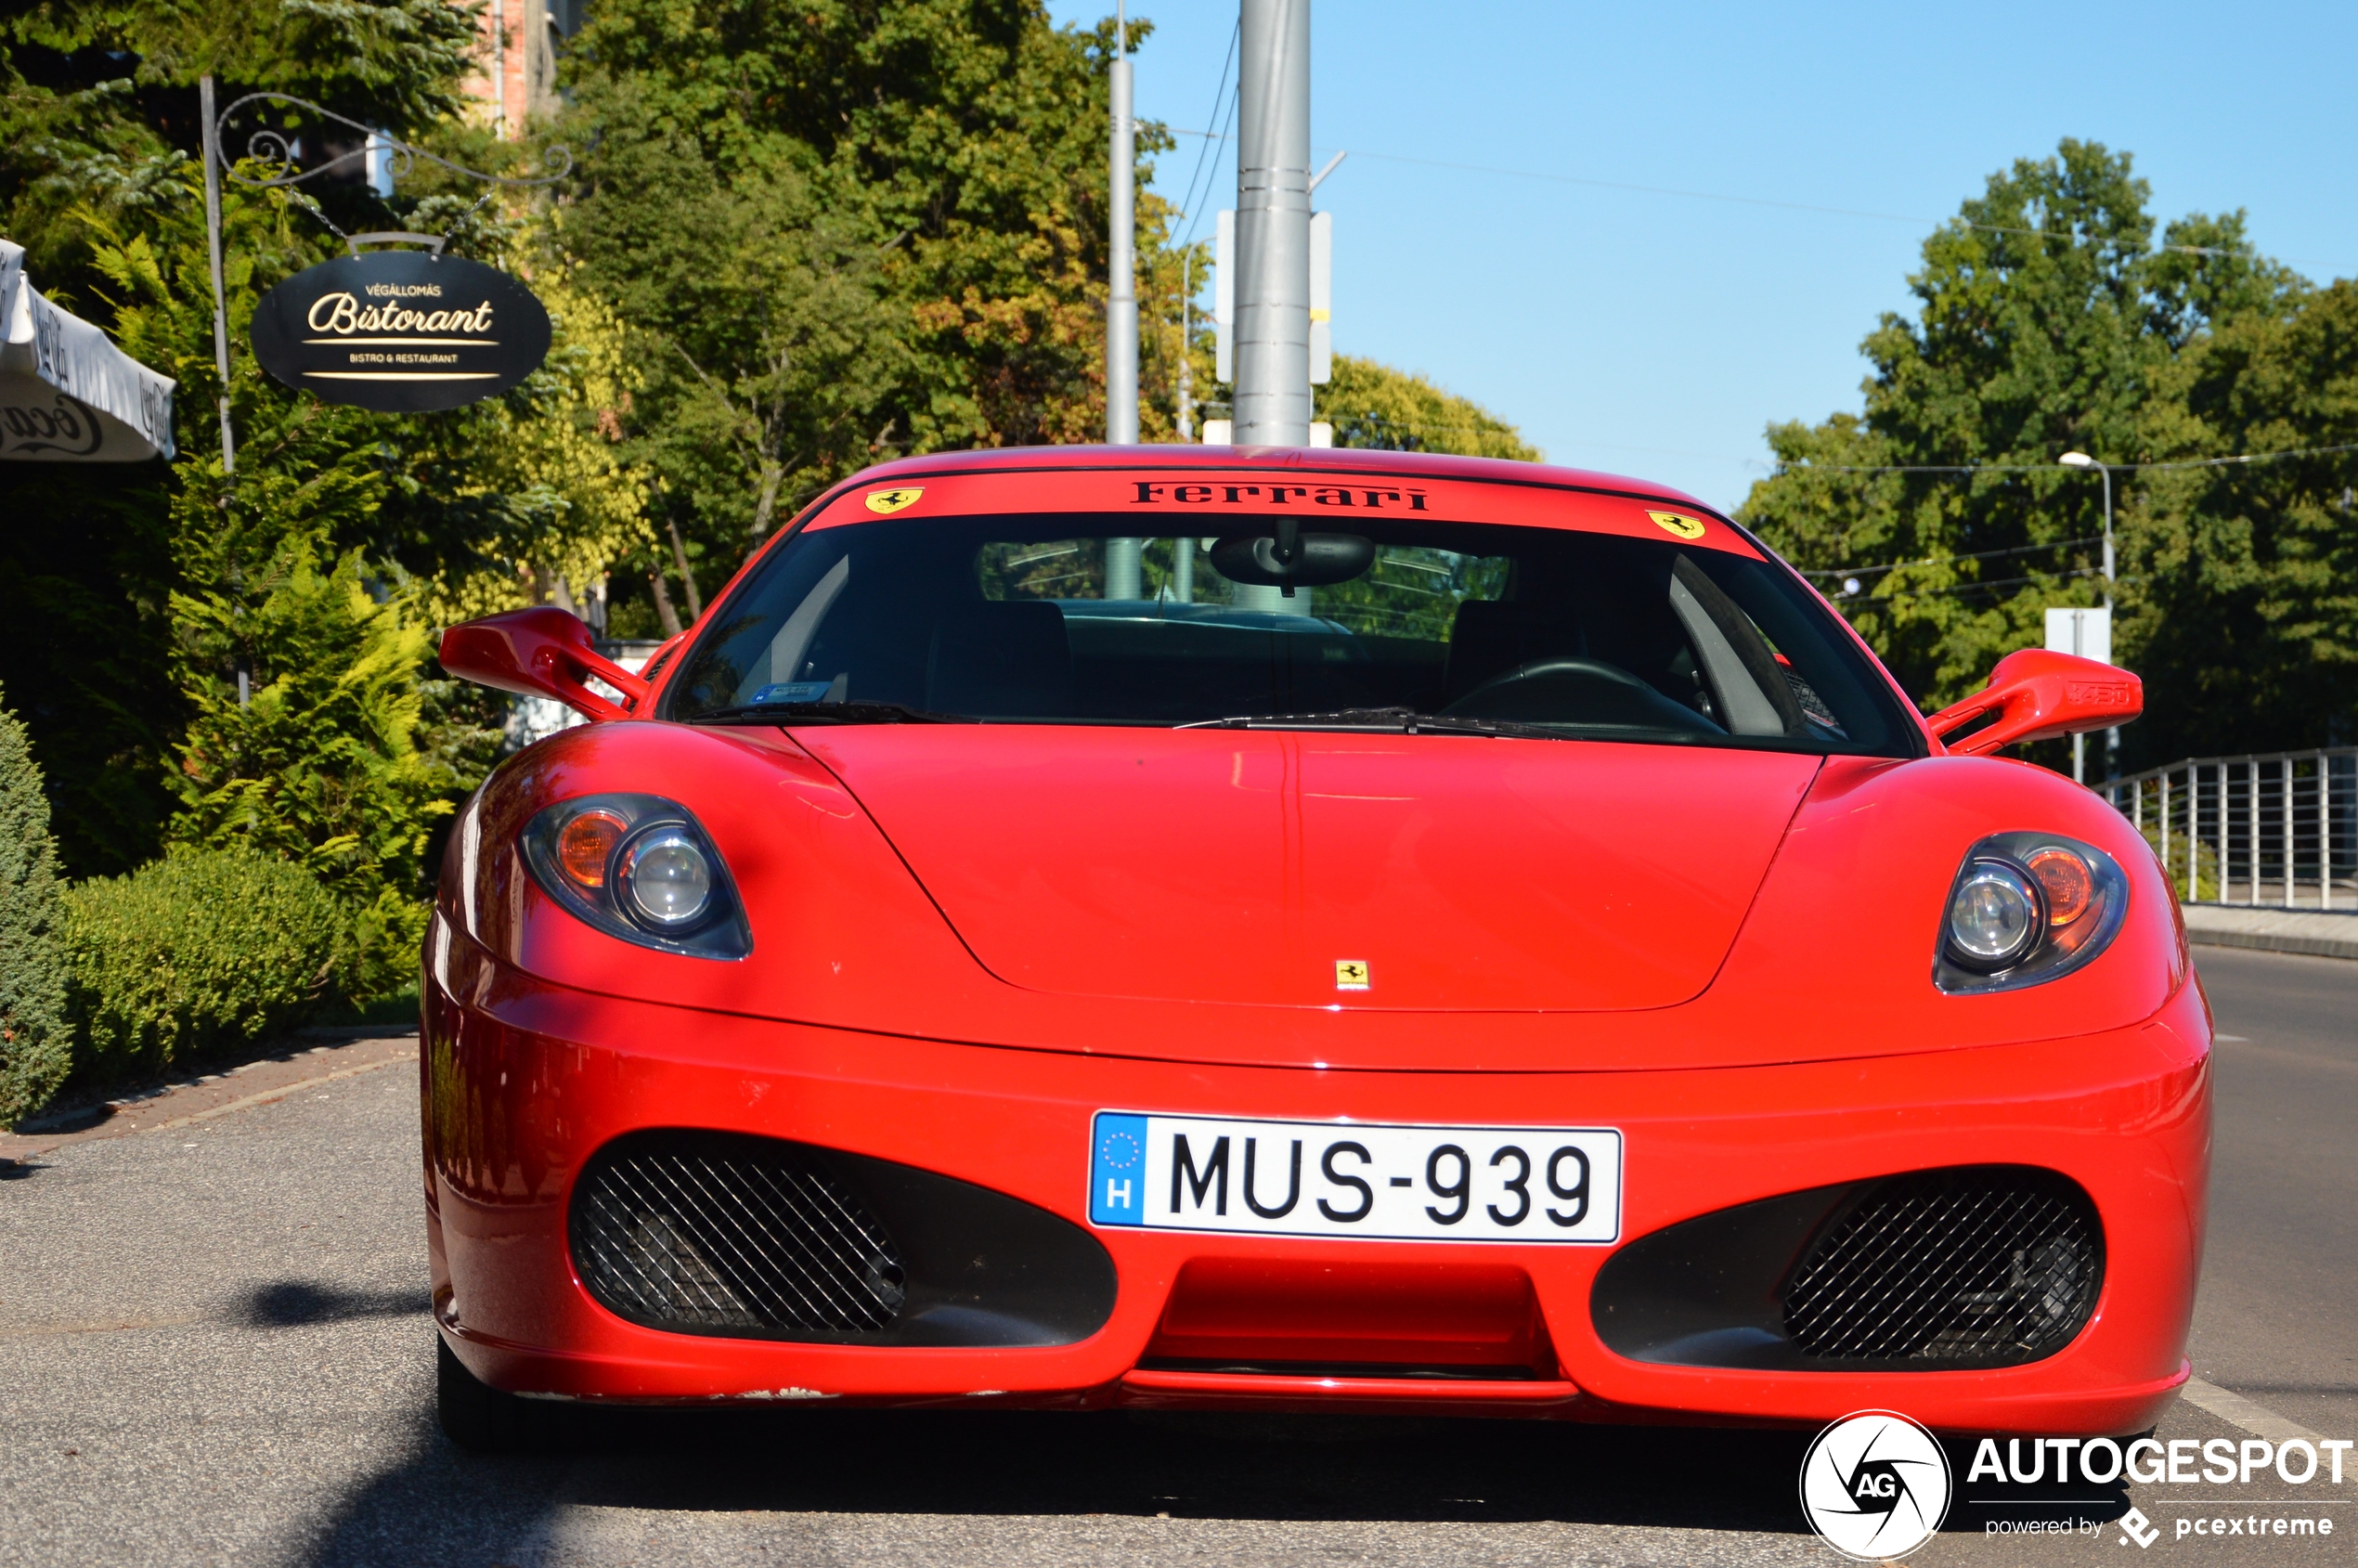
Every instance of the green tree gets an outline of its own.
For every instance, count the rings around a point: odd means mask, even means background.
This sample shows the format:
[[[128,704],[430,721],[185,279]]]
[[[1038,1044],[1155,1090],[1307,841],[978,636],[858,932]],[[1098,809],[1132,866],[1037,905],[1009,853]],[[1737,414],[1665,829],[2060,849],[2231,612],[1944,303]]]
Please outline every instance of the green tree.
[[[200,6],[168,0],[33,0],[0,21],[0,205],[10,237],[28,249],[28,270],[79,311],[85,300],[93,247],[75,213],[94,207],[110,215],[133,214],[171,197],[171,187],[200,145],[197,80],[209,71],[219,79],[222,107],[248,91],[274,91],[308,98],[353,118],[407,134],[448,122],[459,111],[458,84],[470,67],[477,32],[472,10],[442,0],[211,0]],[[357,212],[369,201],[364,190],[347,182],[329,188],[330,201]]]
[[[49,809],[22,724],[0,707],[0,1128],[6,1128],[40,1108],[66,1079],[71,1058],[65,1015],[65,951],[60,935],[56,847],[49,831]]]
[[[419,894],[430,824],[449,810],[449,783],[419,753],[420,677],[429,642],[402,593],[370,581],[360,552],[336,540],[366,532],[386,488],[369,415],[279,392],[242,356],[230,389],[243,440],[235,475],[224,472],[217,447],[199,445],[178,458],[171,499],[174,634],[166,670],[189,708],[188,727],[174,747],[172,840],[219,848],[241,845],[301,863],[366,915],[385,944],[397,948],[423,927]],[[203,384],[210,346],[210,294],[201,226],[191,190],[155,224],[161,244],[101,220],[94,260],[115,292],[113,320],[122,346],[143,362]],[[229,197],[223,218],[240,260],[227,270],[233,325],[242,337],[258,299],[253,273],[294,244],[286,201]],[[397,961],[388,951],[367,960],[389,976]]]
[[[1523,440],[1514,426],[1471,400],[1447,393],[1423,377],[1394,369],[1373,360],[1336,355],[1328,383],[1313,389],[1316,418],[1332,422],[1337,446],[1442,452],[1536,462],[1542,454]]]
[[[113,332],[136,356],[177,379],[178,463],[121,470],[4,465],[0,508],[68,525],[0,530],[0,564],[28,593],[26,644],[8,673],[46,771],[67,865],[85,875],[130,870],[172,837],[214,842],[239,834],[302,861],[355,901],[411,920],[423,875],[422,825],[473,782],[491,759],[485,705],[424,676],[425,620],[586,591],[615,555],[643,549],[645,481],[618,453],[630,367],[610,311],[567,292],[563,267],[541,268],[558,334],[547,365],[514,393],[447,414],[380,417],[291,393],[258,371],[244,343],[254,298],[273,283],[343,249],[330,227],[446,232],[452,252],[518,265],[529,254],[529,225],[511,202],[486,205],[422,162],[390,201],[332,173],[291,195],[227,184],[224,203],[238,474],[220,473],[195,79],[213,70],[224,105],[253,88],[294,93],[493,170],[528,154],[460,118],[458,87],[478,43],[473,11],[438,0],[235,0],[198,9],[157,0],[49,0],[0,19],[0,230],[27,244],[42,289]],[[299,132],[309,166],[350,150],[349,132],[271,111],[261,118]],[[240,671],[254,700],[237,704]]]
[[[2152,762],[2191,755],[2350,744],[2358,732],[2358,453],[2328,451],[2263,463],[2199,462],[2241,454],[2358,446],[2358,284],[2344,279],[2291,299],[2286,308],[2247,311],[2198,338],[2159,375],[2139,434],[2147,460],[2199,464],[2141,472],[2125,518],[2123,571],[2132,585],[2123,635],[2148,692],[2139,753]]]
[[[28,247],[28,270],[47,295],[101,325],[113,325],[113,301],[144,300],[149,309],[134,354],[175,378],[180,464],[128,468],[0,464],[0,512],[40,525],[0,530],[0,567],[19,589],[22,621],[10,682],[45,769],[65,865],[84,875],[126,871],[155,854],[180,803],[175,751],[201,697],[171,679],[188,667],[171,618],[175,593],[206,592],[179,576],[192,557],[181,525],[240,538],[259,553],[223,570],[266,572],[280,542],[256,522],[181,504],[216,443],[209,280],[203,264],[197,77],[214,71],[223,105],[255,88],[298,94],[376,125],[473,140],[452,119],[476,33],[471,12],[440,0],[351,0],[334,5],[245,0],[195,7],[156,0],[43,0],[0,17],[0,230]],[[225,259],[236,298],[231,395],[257,486],[273,462],[317,464],[340,486],[369,467],[399,471],[385,423],[311,405],[311,418],[280,427],[289,395],[254,371],[241,332],[254,292],[332,250],[325,224],[231,187]],[[444,228],[464,206],[423,181],[391,212],[356,179],[314,182],[326,214],[348,228]],[[330,563],[360,547],[382,561],[381,534],[407,514],[398,486],[392,504],[330,508],[338,537],[318,553]],[[311,126],[305,154],[313,162],[346,149]],[[168,289],[168,310],[141,289]]]
[[[627,449],[621,424],[647,380],[633,350],[641,348],[601,297],[580,284],[571,269],[544,256],[528,273],[534,292],[551,314],[553,331],[549,357],[520,387],[507,395],[434,415],[379,418],[376,443],[387,497],[362,548],[414,578],[424,616],[437,626],[542,602],[584,611],[613,565],[645,554],[654,538],[648,513],[652,475]],[[535,225],[521,226],[507,246],[512,253],[536,254]]]
[[[1861,346],[1872,366],[1862,415],[1769,427],[1777,470],[1755,486],[1740,515],[1833,591],[1845,569],[1860,567],[1861,592],[1845,609],[1928,709],[1976,690],[1999,655],[2042,641],[2044,607],[2093,601],[2102,526],[2099,486],[2055,462],[2074,447],[2111,462],[2134,460],[2158,379],[2181,351],[2224,321],[2287,311],[2300,286],[2287,271],[2249,254],[2240,216],[2186,218],[2170,226],[2157,249],[2145,182],[2133,176],[2130,156],[2066,139],[2053,159],[2017,162],[1924,245],[1924,266],[1908,280],[1921,305],[1913,320],[1888,313]],[[2140,650],[2125,637],[2115,649],[2133,667]],[[1973,473],[1926,471],[1980,464]]]
[[[778,521],[842,473],[903,451],[1095,439],[1103,430],[1107,76],[1113,30],[1054,27],[1039,0],[818,0],[788,9],[733,0],[685,11],[658,0],[602,0],[577,42],[570,68],[577,100],[563,134],[595,151],[556,232],[560,245],[643,342],[648,382],[625,426],[657,479],[655,511],[680,539],[677,562],[720,577]],[[1169,209],[1143,189],[1152,165],[1141,162],[1138,232],[1150,400],[1141,418],[1146,439],[1169,438],[1176,366],[1180,256],[1164,247]],[[656,575],[676,562],[667,549],[641,563]],[[1140,148],[1149,155],[1170,140],[1147,125]]]
[[[726,165],[656,111],[645,83],[631,80],[603,92],[594,181],[556,231],[582,263],[583,276],[642,337],[651,391],[638,402],[640,427],[661,432],[651,448],[672,492],[696,518],[731,517],[750,545],[764,538],[779,514],[860,460],[881,432],[867,423],[905,366],[907,331],[881,300],[881,244],[862,216],[829,211],[790,149],[767,137]]]

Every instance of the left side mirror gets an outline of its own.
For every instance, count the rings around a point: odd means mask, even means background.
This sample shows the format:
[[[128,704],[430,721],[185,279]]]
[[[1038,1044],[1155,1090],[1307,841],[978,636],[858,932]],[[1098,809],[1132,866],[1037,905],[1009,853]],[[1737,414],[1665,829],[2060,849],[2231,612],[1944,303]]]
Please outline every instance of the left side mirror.
[[[553,698],[595,721],[627,719],[643,704],[653,689],[648,682],[595,652],[588,627],[577,617],[561,609],[545,606],[503,613],[447,628],[440,644],[439,660],[448,673],[488,687],[522,694]],[[589,687],[591,678],[621,696],[619,705]]]
[[[2080,656],[2031,648],[2005,656],[1994,668],[1984,691],[1929,718],[1926,724],[1950,755],[1989,755],[2009,745],[2047,739],[2123,725],[2143,713],[2142,680],[2129,671]],[[1951,744],[1947,737],[1993,712],[1997,717],[1984,727]]]

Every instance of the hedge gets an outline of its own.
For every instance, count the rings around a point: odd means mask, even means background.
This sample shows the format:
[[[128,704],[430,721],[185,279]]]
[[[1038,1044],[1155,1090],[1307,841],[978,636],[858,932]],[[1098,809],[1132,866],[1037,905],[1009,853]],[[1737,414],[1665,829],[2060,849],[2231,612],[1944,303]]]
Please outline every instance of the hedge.
[[[55,847],[41,771],[31,754],[22,723],[0,708],[0,1128],[6,1128],[45,1105],[67,1077],[71,1063],[70,1036],[66,1022],[59,901]]]
[[[92,879],[68,889],[64,901],[70,1009],[75,1025],[76,1078],[97,1084],[151,1073],[188,1059],[247,1044],[303,1022],[332,999],[350,959],[354,913],[303,867],[247,849],[179,849],[123,877]]]

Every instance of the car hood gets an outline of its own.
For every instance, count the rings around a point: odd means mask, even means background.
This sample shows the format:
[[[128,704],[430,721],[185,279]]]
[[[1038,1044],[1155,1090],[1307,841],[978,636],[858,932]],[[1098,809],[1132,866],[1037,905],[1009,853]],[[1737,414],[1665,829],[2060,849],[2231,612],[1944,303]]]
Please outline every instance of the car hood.
[[[1617,1010],[1668,1006],[1698,995],[1718,969],[1820,762],[1815,757],[1699,747],[1459,736],[1071,727],[881,725],[801,728],[794,736],[859,799],[977,959],[1005,982],[1047,992],[1139,999],[1383,1009]]]

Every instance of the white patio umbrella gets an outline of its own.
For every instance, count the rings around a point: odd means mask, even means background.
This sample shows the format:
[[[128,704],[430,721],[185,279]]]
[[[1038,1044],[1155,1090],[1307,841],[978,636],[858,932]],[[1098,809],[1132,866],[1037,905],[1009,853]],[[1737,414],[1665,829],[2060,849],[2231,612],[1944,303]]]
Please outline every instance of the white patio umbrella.
[[[0,460],[51,461],[135,461],[175,455],[170,408],[175,382],[130,358],[98,329],[43,298],[24,274],[22,247],[0,239]]]

